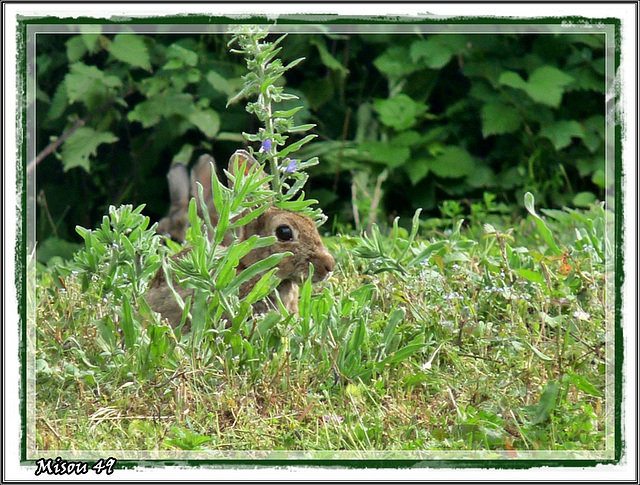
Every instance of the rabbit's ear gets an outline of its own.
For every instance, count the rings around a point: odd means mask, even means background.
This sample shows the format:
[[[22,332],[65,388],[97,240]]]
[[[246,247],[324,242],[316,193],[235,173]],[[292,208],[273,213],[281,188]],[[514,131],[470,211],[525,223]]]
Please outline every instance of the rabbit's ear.
[[[169,187],[170,205],[169,214],[158,222],[157,233],[167,235],[178,241],[183,241],[185,237],[185,233],[188,222],[188,207],[190,194],[189,179],[187,168],[181,164],[173,164],[167,174],[167,178]]]
[[[203,193],[204,201],[209,207],[213,198],[212,191],[212,170],[215,170],[215,162],[213,157],[208,154],[203,154],[198,159],[191,171],[191,193],[192,197],[196,197],[198,204],[198,209],[200,211],[201,203],[197,186],[198,181],[203,187]]]
[[[170,211],[176,208],[188,205],[189,199],[189,178],[187,168],[182,164],[178,163],[172,165],[167,175],[167,178],[169,187],[170,201],[171,207]]]
[[[197,183],[201,184],[203,188],[203,197],[211,224],[214,226],[218,223],[218,214],[215,208],[212,189],[212,174],[217,171],[214,159],[210,154],[203,154],[198,159],[191,171],[191,196],[196,198],[197,206],[197,212],[199,217],[206,220],[202,210],[202,202],[200,199]]]
[[[248,151],[240,149],[241,150],[236,150],[229,160],[228,169],[229,174],[235,177],[236,173],[236,169],[243,170],[246,176],[252,168],[260,165],[257,161]],[[266,177],[266,175],[263,170],[261,170],[258,178],[262,179]],[[229,178],[228,184],[230,189],[233,187],[233,181]]]

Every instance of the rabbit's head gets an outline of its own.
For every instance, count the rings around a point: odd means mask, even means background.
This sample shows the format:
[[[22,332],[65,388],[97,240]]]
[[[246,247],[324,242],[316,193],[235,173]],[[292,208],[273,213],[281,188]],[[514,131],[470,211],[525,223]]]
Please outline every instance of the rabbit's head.
[[[246,267],[275,253],[291,252],[293,254],[284,258],[278,265],[277,276],[284,281],[302,284],[309,275],[309,263],[313,263],[314,269],[312,281],[316,283],[328,279],[335,267],[335,261],[324,245],[313,220],[305,215],[271,207],[257,218],[245,226],[240,228],[240,239],[246,239],[254,234],[263,237],[276,236],[276,242],[271,246],[255,249],[243,258],[242,264]],[[237,150],[230,158],[227,171],[234,177],[236,169],[244,171],[245,174],[258,164],[254,157],[245,150]],[[264,172],[258,173],[259,178],[265,178]],[[233,186],[231,179],[228,185]]]
[[[256,219],[242,228],[241,239],[246,239],[254,234],[262,237],[275,236],[277,241],[272,245],[252,250],[242,261],[242,265],[246,267],[275,253],[291,252],[292,256],[287,256],[280,261],[276,275],[281,279],[291,281],[301,285],[309,275],[309,263],[313,264],[314,269],[312,282],[316,283],[329,278],[335,267],[335,260],[324,245],[314,222],[307,216],[275,208],[269,208]]]

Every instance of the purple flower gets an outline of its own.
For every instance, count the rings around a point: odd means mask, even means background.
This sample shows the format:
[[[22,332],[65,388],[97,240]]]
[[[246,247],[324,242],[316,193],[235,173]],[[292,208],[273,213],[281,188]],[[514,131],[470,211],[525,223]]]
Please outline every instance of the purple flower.
[[[329,414],[323,416],[323,422],[326,423],[335,423],[339,424],[343,422],[343,417],[339,415]]]
[[[262,142],[261,147],[261,151],[266,151],[266,152],[270,151],[272,147],[272,143],[270,139],[269,140],[268,138],[263,141]]]
[[[287,164],[286,171],[288,173],[293,173],[297,171],[296,159],[292,159],[288,165]]]

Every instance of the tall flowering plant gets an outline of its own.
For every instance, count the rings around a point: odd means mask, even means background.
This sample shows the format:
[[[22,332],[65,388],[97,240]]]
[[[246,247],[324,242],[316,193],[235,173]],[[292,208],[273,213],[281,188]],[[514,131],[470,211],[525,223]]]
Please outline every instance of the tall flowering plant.
[[[268,170],[272,176],[271,187],[275,195],[275,205],[281,208],[307,214],[320,224],[327,219],[320,209],[311,209],[310,205],[317,204],[316,199],[305,200],[302,189],[308,178],[306,169],[318,163],[318,157],[313,157],[307,160],[299,160],[293,157],[296,151],[318,135],[308,134],[290,144],[289,139],[291,134],[301,134],[315,127],[314,124],[294,125],[294,115],[304,107],[300,106],[285,110],[277,110],[277,104],[287,100],[298,100],[297,96],[284,92],[284,88],[277,82],[285,72],[302,62],[305,58],[299,58],[285,65],[276,57],[282,48],[278,46],[288,35],[283,35],[273,42],[267,40],[269,32],[266,27],[255,25],[242,25],[234,27],[229,46],[237,46],[230,51],[241,54],[245,57],[248,72],[243,78],[244,82],[242,90],[228,101],[228,105],[244,98],[256,97],[256,101],[248,101],[246,107],[247,112],[255,114],[262,125],[256,134],[242,133],[249,142],[260,144],[257,151],[250,147],[251,152],[262,167],[269,166]]]

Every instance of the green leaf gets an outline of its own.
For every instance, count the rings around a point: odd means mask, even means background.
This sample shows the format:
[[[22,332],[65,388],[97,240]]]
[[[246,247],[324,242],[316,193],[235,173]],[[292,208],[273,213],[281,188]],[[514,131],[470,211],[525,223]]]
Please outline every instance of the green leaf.
[[[230,82],[220,74],[213,70],[211,70],[206,74],[205,78],[209,83],[215,90],[225,94],[228,98],[234,95],[235,91]]]
[[[193,145],[189,144],[184,144],[178,153],[174,156],[172,160],[172,164],[177,163],[182,164],[188,166],[190,160],[193,153],[194,149]]]
[[[304,145],[310,141],[318,135],[315,134],[310,134],[299,140],[289,145],[282,149],[277,155],[282,158],[285,158],[288,154],[293,153],[300,149]]]
[[[559,385],[553,381],[547,382],[547,384],[543,392],[537,405],[534,406],[534,417],[533,424],[539,424],[547,420],[556,406],[556,402],[559,392]]]
[[[194,114],[197,108],[194,105],[192,96],[184,93],[173,93],[163,96],[155,96],[139,103],[127,114],[130,121],[139,121],[145,129],[158,123],[162,118],[177,115],[188,118]],[[209,121],[206,116],[202,117],[195,115],[194,120],[200,123],[205,123]],[[212,127],[203,126],[204,129],[218,129],[215,125]]]
[[[229,288],[233,288],[238,287],[255,276],[270,270],[275,266],[286,256],[293,255],[289,252],[279,253],[273,254],[253,264],[241,272],[233,279],[229,285]]]
[[[220,118],[217,112],[210,109],[202,110],[194,109],[188,116],[189,121],[199,128],[198,129],[208,137],[213,139],[220,129]]]
[[[533,195],[530,191],[524,194],[524,204],[527,211],[533,216],[539,231],[546,243],[553,252],[558,255],[562,254],[562,250],[557,246],[552,233],[546,225],[543,219],[536,213],[534,204],[536,203]]]
[[[481,109],[482,129],[483,138],[486,138],[491,135],[509,133],[517,131],[521,124],[521,118],[517,109],[510,105],[503,103],[485,103]]]
[[[385,327],[382,341],[385,347],[385,354],[388,354],[391,350],[391,346],[395,333],[398,323],[405,317],[406,311],[404,308],[396,308],[391,314]]]
[[[429,171],[429,160],[424,158],[420,158],[416,159],[411,159],[404,165],[404,169],[409,178],[411,182],[414,186],[422,180],[428,175]]]
[[[370,141],[361,143],[358,149],[362,154],[374,161],[385,165],[392,168],[399,167],[409,160],[411,153],[409,148],[405,146],[399,146],[384,142],[374,141]]]
[[[345,77],[350,71],[345,67],[333,56],[329,52],[324,44],[321,40],[315,40],[310,43],[316,46],[320,55],[320,59],[323,64],[324,65],[331,70],[338,72],[341,77]]]
[[[99,132],[90,127],[85,126],[78,129],[65,141],[61,153],[64,171],[80,166],[88,172],[90,171],[89,161],[89,157],[96,155],[98,146],[104,143],[112,143],[118,141],[118,138],[110,132]]]
[[[375,365],[376,370],[382,371],[386,365],[396,364],[405,360],[415,353],[423,348],[428,344],[424,343],[413,343],[415,344],[410,344],[392,353],[387,357]]]
[[[70,65],[70,71],[65,77],[64,82],[67,90],[67,94],[70,104],[81,100],[89,109],[93,109],[98,104],[104,102],[106,97],[114,95],[114,89],[122,86],[121,80],[117,77],[112,75],[108,75],[94,66],[88,66],[80,62]]]
[[[170,60],[162,67],[165,69],[170,70],[184,67],[185,65],[193,67],[197,65],[198,59],[197,53],[191,50],[187,49],[176,43],[173,43],[167,50],[167,58]]]
[[[517,268],[519,269],[515,269],[516,273],[520,276],[532,282],[538,283],[541,285],[545,285],[545,280],[542,274],[538,272],[522,268]]]
[[[518,73],[510,71],[506,71],[501,73],[498,79],[499,84],[519,89],[526,89],[527,84]]]
[[[301,106],[298,106],[291,109],[285,110],[276,111],[272,113],[272,117],[275,118],[288,118],[293,116],[305,107]]]
[[[299,125],[290,127],[288,130],[289,133],[295,133],[304,132],[308,131],[312,129],[317,126],[314,124],[302,124],[304,125]]]
[[[87,47],[80,34],[72,37],[65,43],[66,49],[67,57],[70,63],[73,63],[80,60],[84,55],[87,51]]]
[[[112,42],[107,47],[107,49],[113,57],[134,67],[139,67],[147,71],[151,71],[150,56],[147,48],[142,38],[137,34],[116,34]]]
[[[496,175],[490,167],[483,165],[478,165],[468,176],[466,181],[471,187],[482,188],[486,188],[494,186],[497,184],[497,179]]]
[[[471,155],[463,148],[455,146],[444,146],[441,153],[432,159],[427,159],[426,162],[430,170],[440,177],[447,178],[458,178],[467,176],[475,170],[475,161]]]
[[[391,79],[398,79],[407,75],[417,70],[417,66],[413,63],[407,61],[409,57],[409,52],[407,48],[400,46],[394,46],[389,48],[381,55],[374,60],[374,66],[381,72]]]
[[[454,51],[446,45],[444,45],[440,42],[438,37],[430,37],[425,40],[419,40],[412,43],[410,47],[410,56],[413,64],[422,62],[428,67],[434,69],[439,69],[445,66],[450,60],[454,53]]]
[[[584,129],[581,124],[575,120],[561,120],[549,124],[543,125],[540,131],[540,136],[547,138],[552,142],[556,150],[560,150],[570,145],[573,137],[584,139],[585,135]]]
[[[591,192],[587,191],[583,191],[576,194],[573,199],[572,202],[576,207],[580,207],[587,208],[592,205],[596,202],[596,196]]]
[[[376,99],[374,102],[374,108],[378,113],[381,121],[384,125],[392,127],[398,131],[402,131],[412,127],[417,123],[419,117],[427,111],[427,106],[423,103],[417,102],[404,93],[401,93],[389,99]]]
[[[602,397],[602,393],[592,384],[587,380],[584,376],[572,373],[569,373],[570,377],[570,382],[576,386],[577,388],[590,395],[598,397]]]
[[[125,346],[130,349],[134,346],[137,340],[137,334],[135,326],[133,320],[132,315],[132,311],[130,302],[128,298],[124,298],[122,301],[122,308],[123,312],[122,317],[122,329],[124,337],[125,342]]]
[[[51,120],[57,119],[62,116],[66,109],[68,104],[67,90],[64,80],[57,88],[54,95],[50,105],[47,113],[47,117]]]
[[[601,169],[598,169],[593,173],[592,178],[592,182],[596,185],[601,188],[605,188],[606,186],[606,181],[607,183],[605,171]]]
[[[97,50],[97,42],[100,37],[100,33],[94,33],[89,32],[85,33],[82,33],[80,37],[85,45],[87,50],[91,53],[95,53]]]
[[[269,295],[275,288],[279,280],[275,278],[275,274],[278,270],[277,268],[273,268],[261,276],[259,280],[252,288],[248,295],[243,299],[250,304],[251,304]]]
[[[525,342],[530,348],[541,360],[547,361],[551,361],[554,359],[546,355],[539,350],[526,340]]]
[[[517,73],[510,71],[505,71],[499,76],[498,83],[504,85],[523,90],[528,94],[530,98],[539,103],[554,107],[559,107],[566,86],[573,82],[574,78],[571,76],[550,65],[545,65],[536,69],[529,77],[528,81],[524,81]]]
[[[354,353],[362,350],[362,346],[365,340],[367,333],[366,323],[364,319],[360,319],[360,320],[355,326],[355,330],[348,341],[347,346],[348,353]]]
[[[399,133],[399,134],[392,138],[391,143],[395,145],[404,145],[412,147],[419,144],[423,143],[423,138],[421,134],[413,130],[408,131],[403,131]]]

